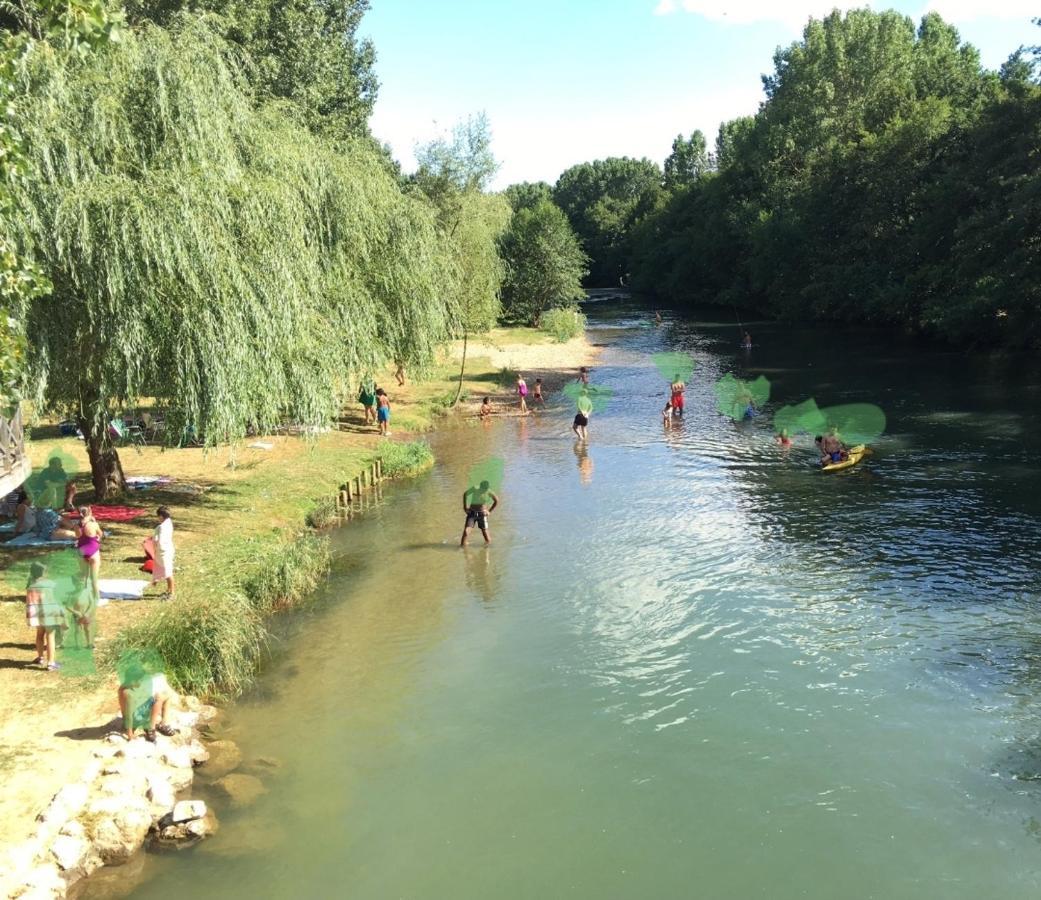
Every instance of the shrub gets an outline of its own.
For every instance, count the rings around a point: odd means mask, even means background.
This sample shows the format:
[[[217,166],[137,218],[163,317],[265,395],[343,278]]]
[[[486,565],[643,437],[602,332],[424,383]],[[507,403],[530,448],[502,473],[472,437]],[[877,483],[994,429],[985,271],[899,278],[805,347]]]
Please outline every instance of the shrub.
[[[433,465],[434,457],[430,446],[424,441],[398,442],[382,439],[377,448],[377,455],[381,462],[384,476],[392,478],[417,474]]]
[[[575,337],[584,332],[586,325],[586,317],[576,309],[569,307],[548,310],[542,314],[539,325],[540,329],[553,336],[557,342],[563,343]]]

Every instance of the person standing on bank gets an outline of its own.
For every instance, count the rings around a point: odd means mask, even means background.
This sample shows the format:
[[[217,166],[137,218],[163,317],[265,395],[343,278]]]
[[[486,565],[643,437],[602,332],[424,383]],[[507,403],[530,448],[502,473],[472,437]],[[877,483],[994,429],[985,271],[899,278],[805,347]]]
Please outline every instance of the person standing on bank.
[[[153,572],[153,585],[165,579],[166,591],[161,595],[160,600],[175,600],[174,562],[175,558],[174,535],[174,526],[170,510],[165,505],[156,509],[159,522],[153,533],[153,539],[155,550],[155,558]]]

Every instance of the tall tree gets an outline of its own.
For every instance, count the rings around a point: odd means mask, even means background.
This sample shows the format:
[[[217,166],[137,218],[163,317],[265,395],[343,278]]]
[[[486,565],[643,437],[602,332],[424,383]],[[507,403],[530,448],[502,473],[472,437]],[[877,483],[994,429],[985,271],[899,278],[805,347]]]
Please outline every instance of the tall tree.
[[[488,329],[498,316],[500,302],[499,291],[504,271],[497,249],[497,240],[509,222],[511,208],[505,198],[482,193],[499,167],[491,150],[491,132],[487,117],[482,112],[457,124],[450,133],[417,148],[418,169],[412,177],[413,184],[426,196],[437,212],[438,222],[452,262],[452,284],[446,304],[453,334],[464,341],[455,402],[461,398],[470,334]]]
[[[543,199],[516,212],[500,243],[500,251],[506,267],[506,275],[502,290],[503,316],[509,322],[524,322],[538,328],[543,313],[550,308],[571,306],[585,295],[580,284],[586,272],[586,258],[563,212],[551,200]]]
[[[72,411],[84,432],[98,499],[124,487],[121,466],[106,429],[110,412],[152,395],[165,407],[173,439],[188,424],[212,443],[243,434],[249,425],[272,426],[286,416],[312,426],[326,423],[344,396],[346,379],[391,357],[417,362],[427,361],[450,328],[442,297],[451,275],[429,206],[406,196],[367,141],[331,145],[273,107],[258,108],[226,42],[205,18],[181,14],[165,29],[145,24],[116,45],[86,56],[36,53],[18,75],[15,119],[28,152],[28,176],[14,190],[16,240],[33,242],[54,293],[33,303],[28,322],[38,399],[49,407]]]
[[[592,286],[614,286],[627,279],[629,271],[628,235],[635,222],[655,205],[662,190],[662,172],[657,164],[649,160],[623,157],[600,160],[575,166],[562,173],[554,188],[553,199],[564,211],[590,259],[588,283]]]

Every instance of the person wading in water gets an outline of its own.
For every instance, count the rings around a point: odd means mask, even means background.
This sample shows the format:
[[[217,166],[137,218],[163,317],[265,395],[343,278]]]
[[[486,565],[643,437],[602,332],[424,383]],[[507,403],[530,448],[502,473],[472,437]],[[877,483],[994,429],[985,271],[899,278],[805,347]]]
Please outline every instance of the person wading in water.
[[[461,548],[466,546],[470,532],[475,525],[480,529],[486,544],[490,544],[489,527],[488,517],[496,508],[500,504],[497,496],[490,488],[490,483],[484,479],[477,487],[469,486],[463,495],[463,507],[466,514],[466,520],[460,544]],[[487,505],[490,499],[491,507]]]

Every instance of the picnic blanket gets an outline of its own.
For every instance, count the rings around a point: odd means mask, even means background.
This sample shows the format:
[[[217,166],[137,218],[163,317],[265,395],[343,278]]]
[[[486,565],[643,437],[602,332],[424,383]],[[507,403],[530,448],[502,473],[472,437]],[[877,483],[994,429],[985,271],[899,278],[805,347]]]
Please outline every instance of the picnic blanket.
[[[115,505],[111,506],[93,505],[91,509],[95,519],[99,521],[120,522],[127,522],[148,514],[150,510],[146,509]],[[78,512],[69,515],[73,518],[78,518]]]
[[[129,579],[101,579],[98,583],[100,596],[102,599],[115,600],[141,600],[143,592],[151,582],[145,580]]]

